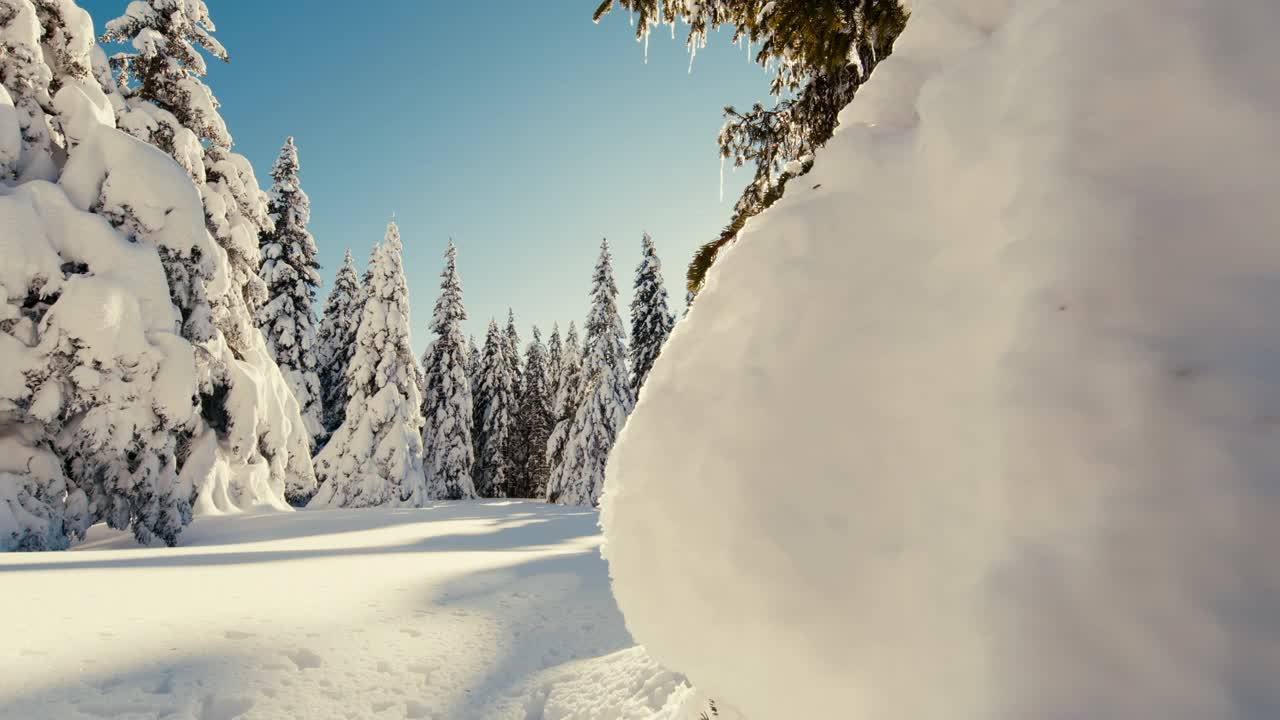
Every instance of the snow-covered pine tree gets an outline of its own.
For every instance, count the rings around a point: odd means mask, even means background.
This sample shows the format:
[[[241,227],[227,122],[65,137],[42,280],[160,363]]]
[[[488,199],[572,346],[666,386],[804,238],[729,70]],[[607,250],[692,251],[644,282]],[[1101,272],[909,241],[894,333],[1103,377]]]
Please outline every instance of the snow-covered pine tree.
[[[307,228],[310,218],[309,198],[300,186],[298,153],[293,137],[288,137],[271,171],[272,183],[269,208],[275,227],[261,237],[262,262],[260,276],[266,285],[268,301],[259,308],[257,315],[258,323],[266,338],[267,346],[299,404],[302,417],[313,443],[324,433],[321,418],[321,392],[316,367],[316,320],[314,314],[316,290],[320,283],[316,243]]]
[[[509,452],[514,473],[509,496],[525,498],[545,498],[549,470],[547,460],[547,444],[552,431],[553,421],[547,371],[547,351],[542,342],[539,330],[535,325],[532,332],[532,341],[527,345],[524,378],[518,397],[516,415],[511,437],[511,448]]]
[[[375,251],[366,275],[365,294],[348,388],[349,398],[345,419],[315,460],[322,484],[310,507],[420,506],[425,500],[425,481],[422,464],[422,416],[410,340],[409,302],[401,255],[402,247],[397,225],[389,223],[385,240]]]
[[[651,236],[647,232],[642,235],[642,259],[637,268],[634,286],[634,294],[631,306],[631,379],[630,383],[633,396],[637,395],[642,385],[658,356],[674,325],[674,318],[668,307],[668,296],[663,281],[660,262]]]
[[[209,293],[215,322],[234,352],[242,356],[251,352],[257,339],[252,314],[266,298],[265,286],[259,277],[258,235],[272,226],[266,199],[246,158],[231,151],[232,139],[218,110],[219,104],[203,80],[208,68],[197,46],[223,62],[229,58],[224,47],[211,35],[215,28],[203,0],[146,0],[130,4],[125,15],[108,22],[102,40],[130,44],[134,51],[118,53],[110,61],[118,73],[123,101],[117,107],[120,128],[163,149],[187,170],[202,192],[208,228],[227,255],[230,287]]]
[[[203,0],[139,0],[130,4],[124,15],[107,23],[102,41],[125,44],[133,49],[110,58],[121,79],[120,96],[114,104],[119,128],[166,151],[196,183],[203,201],[204,223],[222,252],[195,253],[188,257],[162,252],[173,298],[183,315],[183,336],[195,343],[202,418],[187,431],[202,475],[191,482],[214,506],[274,503],[281,493],[298,502],[314,492],[315,476],[310,457],[311,438],[297,404],[254,321],[254,313],[267,296],[260,275],[259,236],[272,226],[266,195],[260,189],[248,160],[231,151],[232,141],[212,93],[202,80],[207,68],[198,47],[224,61],[227,51],[211,36],[214,28]],[[260,471],[265,464],[269,471],[265,480]]]
[[[333,285],[325,302],[317,336],[316,365],[323,409],[322,422],[324,430],[322,441],[342,424],[345,414],[347,398],[346,374],[355,350],[355,340],[362,303],[360,281],[355,270],[352,254],[349,248],[345,253],[343,263],[337,271]]]
[[[491,320],[484,347],[479,385],[476,396],[475,411],[478,430],[475,479],[477,492],[483,497],[507,497],[512,467],[508,452],[516,400],[510,362],[507,357],[507,340],[495,321]]]
[[[614,280],[607,240],[602,242],[600,257],[593,276],[592,305],[588,318],[585,355],[582,370],[583,388],[565,449],[563,462],[549,487],[549,500],[560,504],[581,505],[597,505],[602,487],[608,455],[634,403],[628,379],[623,325],[616,306],[617,289]]]
[[[54,75],[42,52],[40,40],[44,25],[31,1],[8,0],[0,4],[0,85],[6,89],[0,100],[0,112],[4,112],[4,145],[0,145],[0,182],[19,182],[35,179],[56,180],[57,170],[54,156],[56,145],[50,133],[49,112],[52,108],[52,86]]]
[[[190,492],[177,467],[177,437],[195,416],[196,379],[192,345],[176,333],[204,297],[185,295],[179,277],[172,299],[161,257],[200,273],[210,268],[201,261],[215,250],[204,227],[199,193],[183,171],[161,152],[118,131],[100,109],[112,106],[113,81],[97,72],[106,64],[93,39],[90,16],[68,0],[0,0],[0,184],[0,255],[19,260],[0,267],[0,383],[0,550],[60,549],[98,520],[132,532],[141,543],[156,537],[172,545],[191,515]],[[193,300],[179,308],[172,300]]]
[[[513,309],[509,308],[507,323],[504,334],[506,345],[506,357],[512,379],[513,395],[518,398],[522,390],[523,380],[522,354],[521,349],[522,343],[516,326]]]
[[[472,474],[475,463],[472,429],[474,409],[467,369],[467,342],[462,333],[461,322],[466,319],[461,285],[456,266],[457,248],[450,239],[445,255],[446,265],[442,273],[441,292],[434,309],[431,328],[436,337],[424,354],[422,363],[425,376],[425,392],[423,400],[425,469],[427,480],[427,498],[453,500],[475,498],[476,492]]]
[[[474,335],[468,336],[467,367],[468,377],[472,391],[474,403],[478,392],[482,375],[483,361],[483,350],[476,344]],[[478,427],[473,422],[473,441],[478,437]]]
[[[561,484],[565,477],[563,470],[565,452],[582,389],[582,348],[575,322],[571,321],[564,341],[552,399],[553,429],[548,441],[547,453],[549,469],[547,497],[558,496],[564,491]]]
[[[560,387],[564,358],[564,348],[558,322],[556,322],[548,339],[546,358],[546,385],[549,401],[554,414],[555,398]],[[555,418],[553,413],[552,421],[554,426]]]

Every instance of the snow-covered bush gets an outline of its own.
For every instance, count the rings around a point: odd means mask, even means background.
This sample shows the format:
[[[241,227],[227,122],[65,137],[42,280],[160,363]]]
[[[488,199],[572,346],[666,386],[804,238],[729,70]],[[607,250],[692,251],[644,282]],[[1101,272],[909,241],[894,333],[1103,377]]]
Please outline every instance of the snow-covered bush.
[[[722,255],[689,317],[677,326],[610,461],[602,518],[615,594],[637,641],[711,697],[751,718],[892,718],[896,720],[1173,719],[1268,720],[1280,709],[1280,564],[1280,444],[1275,436],[1280,409],[1280,209],[1275,161],[1280,156],[1279,5],[1271,0],[1075,0],[934,0],[919,3],[895,50],[858,94],[811,172]]]

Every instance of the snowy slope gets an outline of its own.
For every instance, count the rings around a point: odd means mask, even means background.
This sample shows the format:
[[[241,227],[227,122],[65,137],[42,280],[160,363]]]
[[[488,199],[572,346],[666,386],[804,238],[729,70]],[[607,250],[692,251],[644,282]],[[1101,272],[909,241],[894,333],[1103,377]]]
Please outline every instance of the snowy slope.
[[[21,587],[21,592],[0,592],[0,718],[55,720],[115,719],[224,720],[366,718],[434,718],[441,720],[598,720],[605,718],[693,718],[672,714],[693,695],[681,677],[660,669],[632,644],[609,592],[594,511],[518,502],[457,503],[418,510],[338,510],[199,518],[183,535],[180,548],[137,548],[131,537],[94,527],[87,542],[68,553],[0,554],[0,587]]]
[[[1280,419],[1280,82],[1280,3],[1270,0],[921,0],[896,49],[842,116],[842,128],[806,175],[720,259],[694,309],[665,348],[611,459],[603,506],[610,569],[628,626],[655,657],[754,720],[819,717],[925,720],[1193,719],[1274,720],[1280,712]]]

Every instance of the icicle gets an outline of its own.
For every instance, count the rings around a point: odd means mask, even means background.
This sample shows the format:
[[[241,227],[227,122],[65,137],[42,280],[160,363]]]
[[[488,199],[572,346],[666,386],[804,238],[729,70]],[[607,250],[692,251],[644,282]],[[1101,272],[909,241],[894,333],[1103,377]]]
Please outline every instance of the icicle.
[[[650,32],[646,29],[644,36],[644,64],[648,65],[647,64]]]
[[[724,197],[724,182],[725,156],[722,152],[720,159],[719,184],[719,202],[723,205]]]
[[[688,74],[691,76],[695,57],[696,59],[697,43],[695,42],[690,44],[690,58],[688,70]]]

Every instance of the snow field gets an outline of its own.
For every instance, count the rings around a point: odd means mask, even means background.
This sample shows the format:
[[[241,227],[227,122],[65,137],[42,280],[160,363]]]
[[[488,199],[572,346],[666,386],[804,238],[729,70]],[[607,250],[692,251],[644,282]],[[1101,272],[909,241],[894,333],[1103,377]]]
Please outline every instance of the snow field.
[[[176,548],[138,548],[130,536],[94,527],[87,542],[66,553],[0,554],[0,582],[20,584],[23,592],[0,595],[0,717],[51,720],[241,720],[309,718],[476,720],[600,720],[604,718],[697,717],[672,715],[693,694],[681,677],[657,667],[633,646],[609,591],[594,510],[520,502],[460,502],[420,509],[331,510],[199,518]]]

